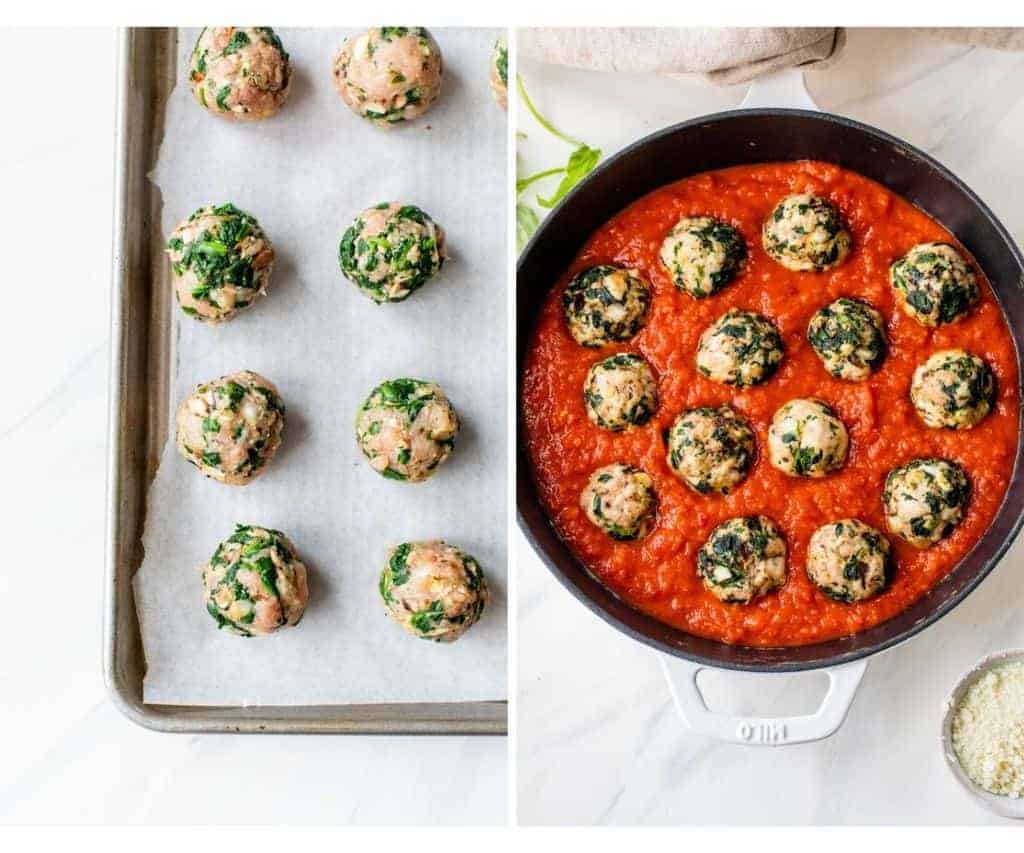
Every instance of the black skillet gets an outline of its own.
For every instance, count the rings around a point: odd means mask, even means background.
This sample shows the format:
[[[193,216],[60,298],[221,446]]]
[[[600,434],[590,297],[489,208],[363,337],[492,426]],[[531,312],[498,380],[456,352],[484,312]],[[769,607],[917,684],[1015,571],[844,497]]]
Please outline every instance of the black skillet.
[[[743,164],[809,159],[831,162],[870,177],[921,208],[949,229],[974,256],[994,288],[1014,336],[1019,368],[1024,326],[1024,259],[1007,231],[974,192],[932,157],[878,129],[836,115],[796,109],[742,109],[698,118],[663,129],[627,147],[603,163],[548,216],[519,259],[517,274],[517,364],[520,378],[535,319],[548,292],[570,264],[586,239],[619,211],[656,188],[697,173]],[[786,672],[836,667],[874,654],[913,637],[952,610],[985,578],[1008,548],[1021,526],[1024,494],[1020,439],[1011,484],[993,523],[973,549],[938,586],[898,616],[853,636],[805,646],[773,649],[741,647],[695,637],[631,608],[589,574],[555,533],[541,507],[524,442],[521,414],[517,454],[517,502],[520,528],[553,574],[587,607],[622,632],[665,653],[701,666],[761,672]]]

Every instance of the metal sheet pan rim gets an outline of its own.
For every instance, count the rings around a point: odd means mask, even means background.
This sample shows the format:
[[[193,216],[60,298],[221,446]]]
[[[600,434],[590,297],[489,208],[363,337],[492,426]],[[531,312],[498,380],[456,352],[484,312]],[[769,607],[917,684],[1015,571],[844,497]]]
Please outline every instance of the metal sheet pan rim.
[[[289,706],[225,706],[155,705],[142,702],[141,682],[130,684],[121,633],[125,628],[123,605],[119,603],[119,584],[130,583],[136,566],[127,565],[119,547],[121,526],[127,522],[122,507],[123,486],[140,472],[126,470],[124,456],[127,350],[129,320],[124,305],[129,247],[127,228],[132,209],[132,181],[147,180],[148,168],[130,173],[130,126],[137,117],[129,103],[134,52],[141,42],[168,35],[166,31],[122,27],[118,40],[116,115],[114,231],[110,304],[111,329],[108,386],[107,516],[103,597],[103,673],[106,689],[114,706],[132,722],[154,731],[186,733],[355,734],[507,735],[507,701]]]

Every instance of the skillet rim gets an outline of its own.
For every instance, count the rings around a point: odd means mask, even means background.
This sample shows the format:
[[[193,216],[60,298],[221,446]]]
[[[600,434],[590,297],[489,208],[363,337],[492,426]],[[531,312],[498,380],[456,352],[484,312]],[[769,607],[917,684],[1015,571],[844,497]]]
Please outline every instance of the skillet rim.
[[[732,109],[703,115],[656,130],[617,151],[568,193],[541,224],[517,258],[516,318],[516,518],[520,531],[546,567],[567,590],[588,609],[618,631],[658,651],[707,667],[750,672],[801,672],[839,666],[877,654],[916,637],[954,609],[976,589],[1000,562],[1024,526],[1024,508],[1019,510],[1001,540],[961,586],[910,626],[897,631],[891,627],[898,618],[927,599],[985,544],[989,544],[1015,490],[1024,486],[1019,480],[1024,453],[1024,417],[1019,421],[1017,449],[1009,484],[991,524],[966,555],[924,596],[891,618],[856,634],[807,645],[770,648],[734,645],[693,635],[659,620],[628,604],[594,577],[558,535],[540,501],[529,455],[525,446],[522,418],[522,383],[525,349],[520,346],[520,337],[530,338],[535,322],[535,313],[525,318],[519,314],[518,281],[528,258],[560,216],[569,211],[587,186],[626,159],[659,140],[714,123],[747,118],[802,118],[870,136],[905,158],[919,160],[936,173],[985,218],[1010,255],[1019,273],[1017,286],[1024,290],[1024,256],[1010,233],[982,199],[967,184],[935,158],[903,140],[876,127],[829,112],[789,108]],[[529,503],[592,592],[586,591],[576,579],[559,567],[524,514],[523,501]],[[996,283],[988,279],[1011,334],[1017,356],[1018,384],[1024,380],[1021,344]],[[646,631],[626,623],[597,598],[610,599],[612,607],[625,608]],[[857,644],[857,638],[874,631],[887,635],[873,643]],[[729,654],[729,659],[683,647],[692,644]],[[787,659],[787,653],[808,652],[821,651],[802,660]],[[776,659],[768,661],[744,661],[743,656],[767,655]],[[653,635],[654,631],[671,634],[677,643],[666,642]],[[643,197],[644,193],[627,201],[619,211]],[[910,201],[941,224],[942,220]],[[763,162],[780,162],[777,157]]]

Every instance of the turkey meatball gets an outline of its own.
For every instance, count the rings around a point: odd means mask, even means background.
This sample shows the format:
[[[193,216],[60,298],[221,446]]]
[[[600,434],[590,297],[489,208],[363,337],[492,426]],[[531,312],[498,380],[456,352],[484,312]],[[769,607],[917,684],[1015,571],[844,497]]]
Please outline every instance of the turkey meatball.
[[[937,352],[915,370],[912,381],[910,396],[921,420],[930,428],[969,429],[978,424],[991,410],[995,393],[995,380],[991,370],[982,359],[963,350],[954,349]]]
[[[926,548],[951,534],[961,521],[970,491],[969,479],[963,469],[955,463],[936,458],[925,458],[914,460],[889,472],[883,492],[883,500],[888,528],[917,548]]]
[[[641,539],[647,535],[654,520],[656,500],[651,477],[644,471],[634,466],[615,462],[594,471],[581,495],[581,505],[590,520],[614,540],[623,541]]]
[[[372,469],[388,478],[401,481],[420,482],[428,479],[451,454],[460,425],[456,412],[438,385],[416,379],[401,378],[384,382],[374,389],[358,411],[356,423],[356,438]]]
[[[414,119],[428,110],[440,94],[442,79],[442,59],[439,47],[427,30],[421,27],[375,27],[360,35],[345,40],[333,64],[334,84],[341,98],[355,113],[382,127],[390,127],[397,123]]]
[[[658,402],[656,381],[650,368],[640,355],[621,353],[598,362],[590,368],[584,386],[584,400],[589,420],[600,427],[613,431],[620,431],[645,424],[657,410]]]
[[[285,626],[294,626],[300,621],[308,601],[307,568],[297,557],[294,546],[285,534],[269,528],[239,524],[231,537],[220,544],[207,564],[201,566],[207,611],[220,628],[244,637],[268,635]]]
[[[809,578],[827,596],[837,601],[851,603],[865,600],[879,593],[888,584],[892,571],[889,542],[883,535],[873,528],[856,519],[845,519],[819,527],[812,536],[808,546],[806,570]]]
[[[667,463],[676,475],[685,483],[700,494],[714,492],[726,494],[746,477],[754,459],[755,439],[752,429],[734,410],[727,406],[718,408],[704,407],[692,409],[679,415],[668,432],[667,439],[668,450]]]
[[[606,265],[599,265],[585,270],[576,275],[563,292],[563,310],[569,330],[575,340],[583,346],[596,348],[610,343],[627,341],[643,328],[651,298],[651,288],[639,271]]]
[[[821,478],[841,468],[845,461],[848,445],[848,435],[845,427],[827,404],[815,399],[795,399],[782,406],[775,414],[769,429],[768,438],[770,461],[775,468],[791,476]]]
[[[882,315],[868,304],[858,299],[842,297],[815,312],[808,326],[807,338],[826,369],[833,377],[852,382],[863,382],[880,366],[885,357],[886,341]]]
[[[457,548],[439,540],[402,543],[390,550],[387,564],[380,577],[379,588],[388,615],[408,632],[418,637],[438,642],[454,642],[479,620],[488,599],[488,590],[482,569],[474,558]]]
[[[978,298],[979,292],[974,272],[956,248],[946,243],[934,242],[916,245],[905,255],[890,266],[890,281],[896,292],[897,300],[907,314],[925,326],[932,327],[953,322],[963,316]]]
[[[429,215],[416,206],[385,202],[363,211],[343,234],[339,249],[339,261],[342,273],[366,295],[377,303],[400,302],[422,286],[440,271],[446,259],[445,234]]]
[[[783,585],[786,577],[786,544],[779,530],[771,520],[762,515],[729,519],[716,527],[697,555],[697,570],[705,588],[722,602],[747,603]]]
[[[751,386],[764,382],[775,373],[783,357],[783,345],[777,329],[769,320],[755,313],[734,309],[722,316],[702,333],[698,345],[696,364],[699,373],[714,381],[735,386]]]
[[[197,467],[202,474],[220,482],[232,485],[245,485],[263,472],[280,446],[285,418],[285,407],[275,385],[262,376],[251,371],[239,371],[196,386],[191,394],[181,405],[177,414],[176,446],[183,457]]]
[[[696,298],[702,298],[712,295],[733,280],[738,273],[747,253],[745,241],[732,226],[707,216],[681,218],[666,236],[659,253],[660,262],[667,271],[678,289]]]
[[[206,27],[202,31],[192,52],[189,64],[189,78],[193,95],[201,106],[214,115],[237,121],[255,121],[274,115],[287,99],[292,75],[289,56],[275,32],[270,27]]]
[[[183,311],[190,316],[209,324],[216,324],[229,319],[264,295],[268,286],[275,255],[269,240],[253,216],[228,203],[217,206],[203,206],[175,228],[166,244],[166,252],[171,264],[176,297]]]
[[[491,59],[489,79],[491,90],[496,101],[503,110],[507,110],[508,60],[508,50],[506,44],[500,40],[495,43]]]
[[[810,194],[796,194],[785,197],[778,203],[763,225],[763,246],[768,255],[785,268],[796,271],[812,271],[821,272],[839,265],[844,261],[852,245],[850,234],[844,226],[838,210],[832,203],[821,197]]]

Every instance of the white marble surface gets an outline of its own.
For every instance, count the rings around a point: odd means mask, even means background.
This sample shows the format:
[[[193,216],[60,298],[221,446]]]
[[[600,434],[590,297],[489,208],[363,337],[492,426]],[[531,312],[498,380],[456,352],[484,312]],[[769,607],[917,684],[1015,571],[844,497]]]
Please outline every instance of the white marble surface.
[[[4,96],[8,122],[0,139],[0,181],[6,200],[0,211],[4,250],[4,320],[0,343],[4,397],[0,412],[0,476],[5,555],[0,577],[0,596],[7,604],[0,628],[3,661],[0,665],[0,822],[95,823],[210,823],[218,821],[261,823],[447,824],[504,822],[506,807],[506,741],[502,738],[397,738],[182,736],[151,733],[123,719],[106,698],[101,675],[101,592],[103,568],[107,354],[112,198],[116,43],[113,30],[0,31],[0,58],[10,80],[18,69],[33,68],[32,85],[11,87]],[[66,98],[69,69],[88,86]],[[43,55],[61,56],[61,63],[39,63]]]
[[[872,660],[847,722],[836,736],[821,743],[775,749],[724,745],[689,734],[676,716],[654,652],[609,628],[564,590],[518,537],[518,816],[521,823],[644,824],[847,824],[947,824],[1001,822],[966,797],[946,771],[938,744],[941,703],[960,672],[991,650],[1024,645],[1024,545],[1018,543],[986,581],[964,604],[916,640]],[[1024,168],[1024,56],[974,50],[899,31],[852,31],[845,56],[831,69],[806,75],[809,89],[822,108],[874,124],[934,154],[974,188],[1021,242],[1024,238],[1024,200],[1019,187]],[[602,75],[523,63],[520,71],[537,106],[560,129],[610,153],[654,129],[696,115],[739,105],[746,88],[714,88],[702,81]],[[823,690],[823,676],[806,675],[750,685],[749,676],[711,674],[707,681],[711,704],[765,714],[809,709]],[[522,118],[528,138],[520,143],[519,172],[524,175],[562,163],[570,150]]]

